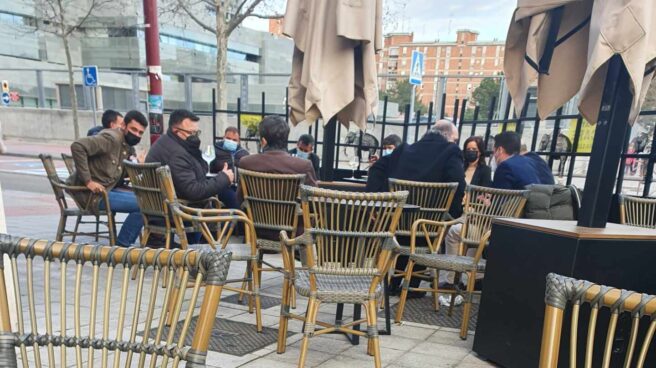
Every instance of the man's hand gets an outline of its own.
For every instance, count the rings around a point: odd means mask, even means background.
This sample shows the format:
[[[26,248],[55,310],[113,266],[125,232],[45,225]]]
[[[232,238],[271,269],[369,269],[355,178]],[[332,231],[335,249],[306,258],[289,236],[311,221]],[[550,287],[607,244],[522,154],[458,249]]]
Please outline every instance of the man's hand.
[[[224,166],[222,171],[228,178],[231,184],[234,182],[234,174],[232,170],[228,168],[228,164],[224,162]]]
[[[100,193],[105,191],[105,187],[102,185],[98,183],[93,181],[89,181],[86,185],[86,186],[91,192],[96,193]]]
[[[374,164],[379,159],[377,155],[371,155],[368,160],[369,164]]]

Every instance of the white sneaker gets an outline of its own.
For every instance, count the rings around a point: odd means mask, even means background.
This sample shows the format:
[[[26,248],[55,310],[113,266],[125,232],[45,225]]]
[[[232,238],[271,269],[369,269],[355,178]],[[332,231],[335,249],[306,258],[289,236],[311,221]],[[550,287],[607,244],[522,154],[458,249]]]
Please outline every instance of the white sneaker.
[[[441,306],[450,307],[450,305],[451,297],[449,296],[440,295],[438,299]],[[464,300],[464,299],[461,295],[457,295],[455,298],[454,302],[454,306],[457,306],[462,304]]]

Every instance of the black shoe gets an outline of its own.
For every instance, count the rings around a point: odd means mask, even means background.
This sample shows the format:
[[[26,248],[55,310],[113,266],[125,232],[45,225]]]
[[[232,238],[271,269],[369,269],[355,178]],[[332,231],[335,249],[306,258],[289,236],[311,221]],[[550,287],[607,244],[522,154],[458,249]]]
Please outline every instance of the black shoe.
[[[483,287],[483,279],[478,279],[475,281],[474,290],[477,291],[481,291]],[[462,290],[466,290],[468,286],[461,282],[458,286],[459,289]]]
[[[420,299],[426,296],[426,292],[424,291],[409,291],[407,295],[407,299]]]

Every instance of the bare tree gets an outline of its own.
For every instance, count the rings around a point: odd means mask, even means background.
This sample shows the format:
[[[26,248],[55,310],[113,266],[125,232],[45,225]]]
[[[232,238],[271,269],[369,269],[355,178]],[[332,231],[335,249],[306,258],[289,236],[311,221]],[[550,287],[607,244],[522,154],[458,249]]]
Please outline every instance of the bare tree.
[[[41,31],[53,34],[61,39],[65,54],[68,73],[70,95],[73,114],[74,133],[76,141],[80,136],[80,132],[78,114],[78,105],[74,79],[73,64],[71,53],[70,40],[73,33],[81,29],[89,18],[114,2],[111,0],[89,0],[85,1],[73,0],[34,0],[34,5],[40,15],[42,23],[36,25]]]
[[[275,19],[282,18],[282,14],[278,11],[280,7],[280,0],[170,0],[173,4],[164,11],[176,14],[182,14],[188,17],[202,29],[215,35],[217,48],[216,59],[217,103],[218,109],[227,110],[227,99],[226,82],[227,62],[228,40],[233,31],[248,17],[256,17],[262,19]],[[199,9],[204,9],[214,16],[213,19],[204,15]]]

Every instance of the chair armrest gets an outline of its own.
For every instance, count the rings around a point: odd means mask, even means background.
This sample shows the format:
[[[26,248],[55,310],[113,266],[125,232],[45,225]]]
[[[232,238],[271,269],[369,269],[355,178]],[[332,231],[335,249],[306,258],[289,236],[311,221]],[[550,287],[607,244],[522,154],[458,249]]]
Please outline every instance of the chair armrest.
[[[441,221],[428,220],[424,219],[419,219],[414,222],[411,228],[411,233],[410,250],[411,254],[415,254],[416,241],[418,230],[420,226],[422,226],[424,234],[432,252],[438,252],[446,232],[450,226],[461,223],[459,220]],[[438,237],[432,241],[429,237],[428,232],[426,226],[433,226],[438,228],[437,230],[439,233]]]

